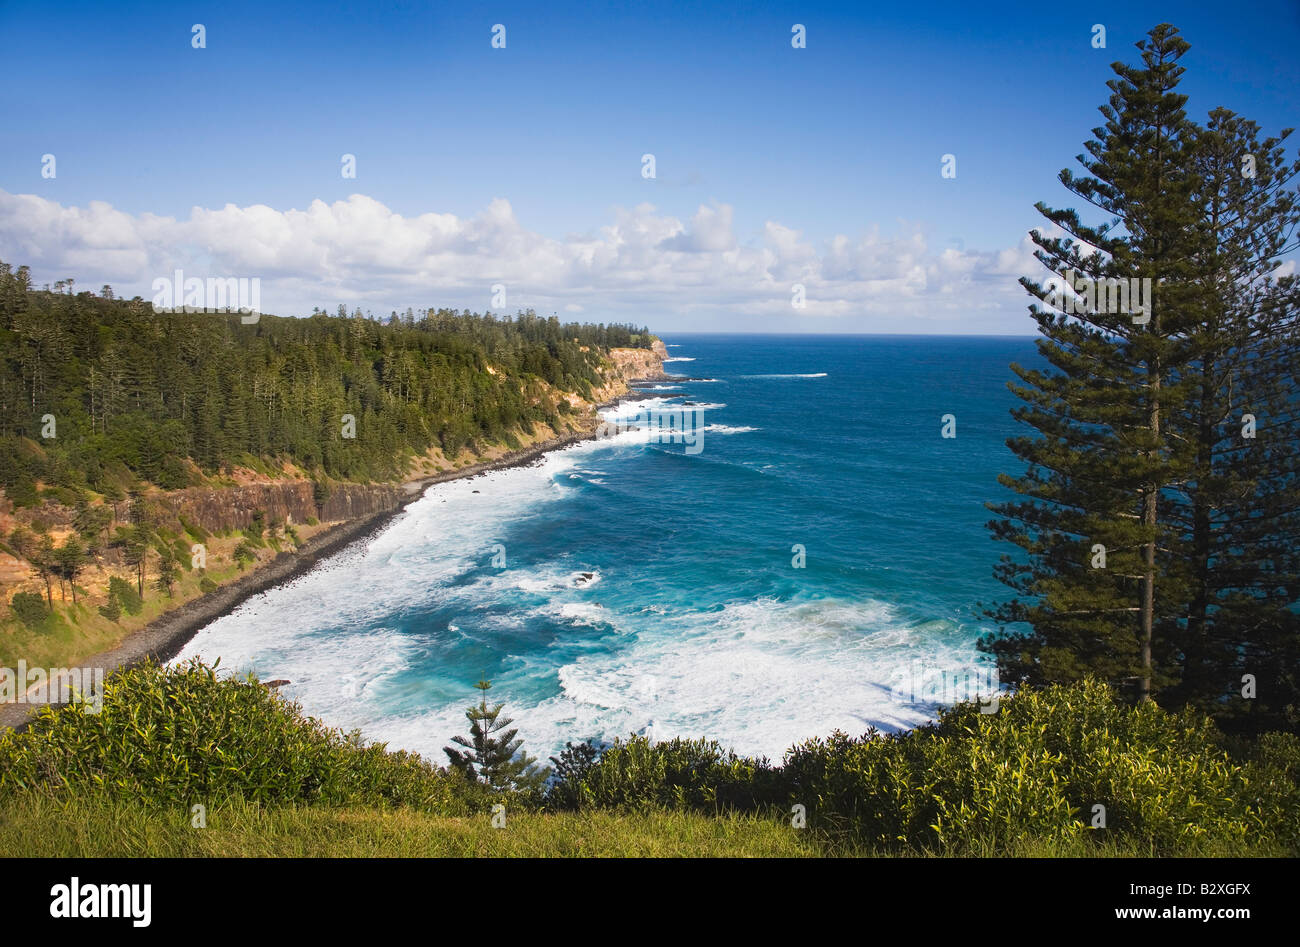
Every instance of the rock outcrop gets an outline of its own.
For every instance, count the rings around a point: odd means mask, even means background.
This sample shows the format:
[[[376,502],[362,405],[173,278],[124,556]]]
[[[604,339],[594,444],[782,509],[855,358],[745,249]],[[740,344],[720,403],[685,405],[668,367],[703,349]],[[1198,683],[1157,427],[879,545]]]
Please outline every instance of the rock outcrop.
[[[340,522],[392,510],[399,506],[405,491],[395,485],[331,484],[323,503],[317,504],[312,481],[292,480],[219,488],[196,487],[156,494],[153,499],[156,504],[173,516],[213,532],[244,529],[251,525],[256,512],[261,511],[266,521],[302,523],[314,519],[324,522]],[[119,523],[127,519],[127,503],[115,504],[114,511]]]

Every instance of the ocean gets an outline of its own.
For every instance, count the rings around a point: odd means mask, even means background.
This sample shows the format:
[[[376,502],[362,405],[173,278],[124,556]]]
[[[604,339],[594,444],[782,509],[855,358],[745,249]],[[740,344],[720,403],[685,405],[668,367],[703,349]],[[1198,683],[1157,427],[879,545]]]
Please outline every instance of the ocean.
[[[991,572],[1002,547],[988,538],[986,502],[1008,498],[995,476],[1021,469],[1004,442],[1020,429],[1010,416],[1009,363],[1039,363],[1031,338],[966,337],[685,335],[665,338],[671,358],[664,369],[687,377],[657,384],[606,413],[613,435],[547,454],[539,464],[434,486],[367,543],[342,551],[291,583],[257,596],[196,634],[176,660],[198,655],[225,668],[293,682],[282,691],[328,723],[446,763],[442,748],[469,728],[463,712],[479,696],[473,684],[485,674],[531,753],[543,761],[570,741],[647,734],[654,740],[706,736],[742,753],[780,759],[787,747],[808,737],[912,727],[934,717],[939,706],[997,689],[996,674],[974,643],[993,628],[978,608],[1006,594]],[[625,423],[646,410],[684,407],[700,412],[703,429],[695,443],[658,443]]]

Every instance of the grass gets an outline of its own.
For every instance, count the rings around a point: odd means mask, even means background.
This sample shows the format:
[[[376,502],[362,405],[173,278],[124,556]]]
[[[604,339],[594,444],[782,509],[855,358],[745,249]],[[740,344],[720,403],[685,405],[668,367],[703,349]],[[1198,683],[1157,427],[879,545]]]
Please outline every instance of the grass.
[[[585,813],[507,813],[506,828],[492,828],[490,815],[454,818],[408,810],[313,807],[267,807],[236,801],[208,810],[205,829],[191,827],[191,813],[93,797],[65,801],[21,792],[0,803],[0,851],[16,856],[51,858],[82,857],[399,857],[422,858],[471,857],[666,857],[795,858],[837,856],[884,857],[870,850],[837,848],[784,822],[753,816],[711,815],[664,811],[635,813],[601,810]],[[893,857],[1085,858],[1150,857],[1156,853],[1130,841],[1023,839],[1006,846],[984,845],[961,851],[891,853]],[[1212,845],[1183,855],[1207,857],[1284,857],[1289,854],[1279,846],[1245,849]]]
[[[431,815],[410,810],[340,809],[321,807],[265,807],[236,801],[207,811],[207,828],[193,828],[189,811],[160,809],[91,797],[66,801],[21,792],[0,803],[0,852],[25,857],[647,857],[808,857],[821,854],[810,838],[785,824],[754,817],[709,816],[674,812],[626,814],[604,811],[588,813],[507,813],[506,828],[492,828],[490,815],[460,818]]]

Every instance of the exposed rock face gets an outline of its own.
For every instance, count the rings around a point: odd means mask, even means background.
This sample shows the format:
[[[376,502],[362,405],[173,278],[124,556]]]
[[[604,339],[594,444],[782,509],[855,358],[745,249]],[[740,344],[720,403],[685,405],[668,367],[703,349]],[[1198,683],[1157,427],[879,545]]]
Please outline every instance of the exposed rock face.
[[[329,522],[347,520],[396,509],[400,504],[405,492],[401,487],[393,485],[335,485],[317,518]]]
[[[246,528],[252,523],[255,512],[261,510],[267,521],[275,520],[302,523],[312,518],[325,522],[345,521],[398,508],[404,492],[399,486],[389,485],[331,484],[328,497],[321,507],[315,502],[312,483],[300,480],[247,485],[227,488],[189,488],[156,495],[156,502],[172,514],[213,532]],[[128,507],[123,503],[116,506],[118,521],[125,521]]]
[[[608,401],[625,393],[628,383],[634,380],[664,379],[663,361],[667,356],[666,348],[661,341],[656,340],[652,349],[627,348],[615,348],[610,350],[610,361],[605,372],[605,384],[594,390],[598,403]]]

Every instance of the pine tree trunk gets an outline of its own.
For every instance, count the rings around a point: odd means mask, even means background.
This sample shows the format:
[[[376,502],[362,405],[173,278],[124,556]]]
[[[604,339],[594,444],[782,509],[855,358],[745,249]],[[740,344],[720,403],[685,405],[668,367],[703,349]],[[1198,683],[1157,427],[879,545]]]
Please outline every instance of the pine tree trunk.
[[[1143,525],[1149,532],[1149,539],[1145,548],[1145,567],[1142,585],[1141,619],[1142,645],[1141,651],[1142,669],[1140,692],[1141,701],[1151,700],[1152,678],[1152,644],[1154,619],[1155,555],[1159,486],[1154,482],[1149,482],[1143,498]],[[1160,397],[1161,385],[1159,356],[1152,359],[1148,372],[1150,387],[1149,425],[1152,436],[1158,442],[1160,434]]]
[[[1192,522],[1192,551],[1194,572],[1191,602],[1189,608],[1186,640],[1183,689],[1186,694],[1198,693],[1206,660],[1207,644],[1206,640],[1209,593],[1209,564],[1211,544],[1211,508],[1205,492],[1212,473],[1215,428],[1212,407],[1213,403],[1215,362],[1208,356],[1203,368],[1197,450],[1196,477],[1197,489],[1193,499]]]

